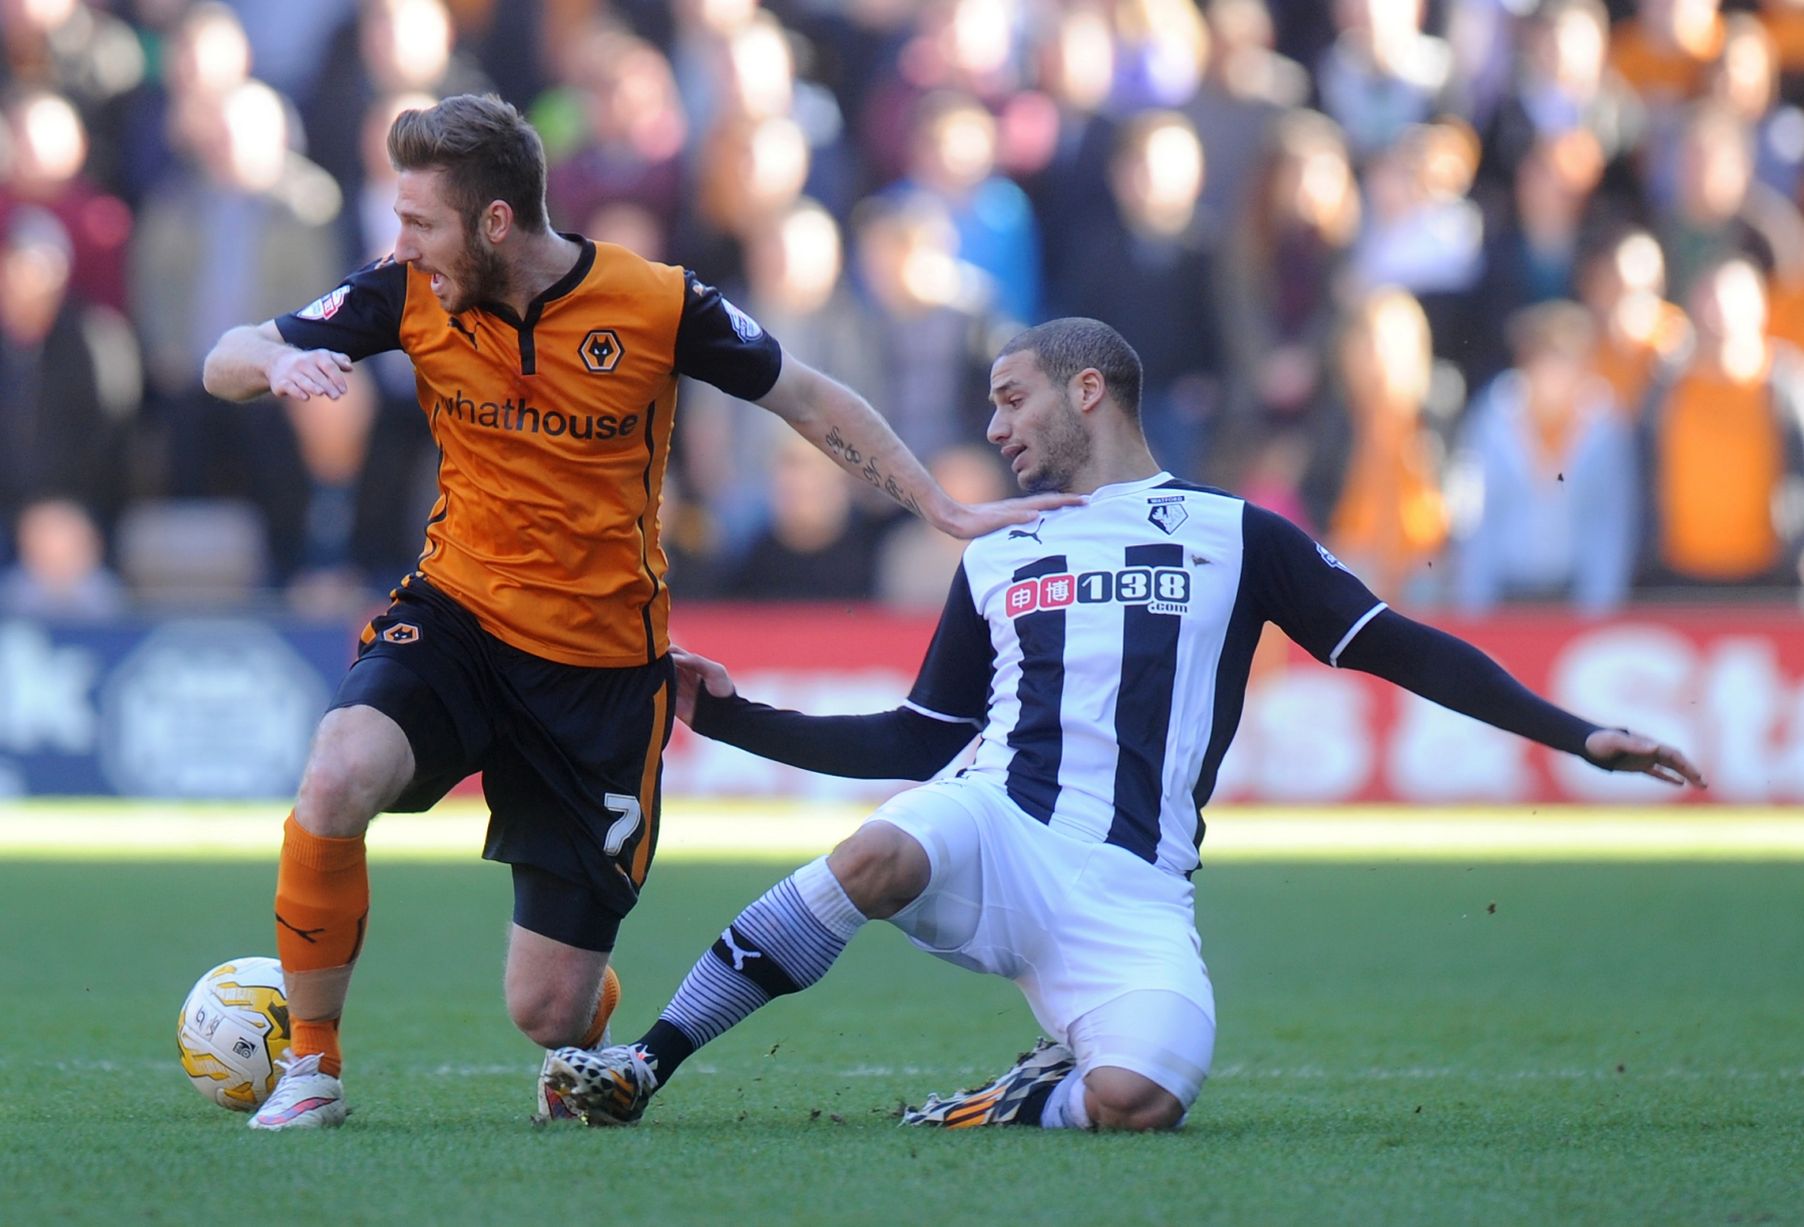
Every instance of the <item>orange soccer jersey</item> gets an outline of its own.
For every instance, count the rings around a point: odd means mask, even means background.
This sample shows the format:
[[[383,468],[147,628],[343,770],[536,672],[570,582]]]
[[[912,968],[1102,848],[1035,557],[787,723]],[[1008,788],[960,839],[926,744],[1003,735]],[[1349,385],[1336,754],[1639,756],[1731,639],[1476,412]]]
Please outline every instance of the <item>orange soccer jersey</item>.
[[[622,248],[582,241],[582,255],[569,273],[532,302],[524,318],[491,303],[449,316],[430,292],[427,277],[389,259],[361,270],[309,307],[276,320],[291,345],[337,349],[355,358],[399,347],[414,363],[419,402],[440,450],[437,495],[417,573],[471,612],[486,631],[514,646],[552,661],[592,668],[647,664],[668,649],[666,562],[658,537],[658,507],[669,447],[679,373],[704,379],[734,395],[756,400],[773,386],[782,358],[775,341],[721,296],[679,268],[651,263]]]
[[[1785,443],[1772,406],[1773,388],[1766,377],[1740,382],[1695,370],[1684,375],[1671,389],[1654,439],[1655,493],[1661,508],[1660,556],[1667,568],[1690,577],[1724,581],[1758,577],[1779,562],[1782,546],[1772,518],[1773,497],[1784,478]]]
[[[1724,25],[1719,15],[1708,24],[1689,32],[1688,40],[1680,46],[1655,38],[1637,17],[1619,23],[1612,32],[1607,60],[1645,102],[1681,102],[1699,95],[1708,69],[1721,54],[1724,38]]]

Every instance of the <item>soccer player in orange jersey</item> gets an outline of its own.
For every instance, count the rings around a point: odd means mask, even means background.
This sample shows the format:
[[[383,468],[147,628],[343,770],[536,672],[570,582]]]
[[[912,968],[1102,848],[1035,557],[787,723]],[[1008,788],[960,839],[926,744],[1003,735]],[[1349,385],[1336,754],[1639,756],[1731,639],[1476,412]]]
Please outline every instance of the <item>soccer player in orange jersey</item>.
[[[360,652],[321,723],[285,833],[274,905],[294,1035],[292,1064],[250,1125],[278,1130],[339,1125],[348,1113],[340,1077],[339,1023],[369,910],[364,834],[377,812],[426,810],[463,778],[480,770],[491,819],[484,856],[511,865],[516,899],[504,984],[511,1018],[543,1047],[599,1044],[619,990],[608,963],[621,920],[637,901],[657,843],[661,757],[672,724],[667,591],[657,516],[680,374],[699,378],[775,413],[840,464],[948,533],[973,538],[1067,500],[1055,496],[967,507],[946,495],[862,397],[783,353],[775,339],[694,274],[549,228],[544,201],[545,160],[537,133],[501,99],[464,95],[400,115],[388,133],[400,230],[393,256],[358,270],[304,309],[226,332],[205,361],[205,387],[223,399],[340,397],[353,362],[388,349],[407,353],[440,456],[437,497],[418,564],[364,633]],[[544,1116],[573,1115],[540,1092]]]

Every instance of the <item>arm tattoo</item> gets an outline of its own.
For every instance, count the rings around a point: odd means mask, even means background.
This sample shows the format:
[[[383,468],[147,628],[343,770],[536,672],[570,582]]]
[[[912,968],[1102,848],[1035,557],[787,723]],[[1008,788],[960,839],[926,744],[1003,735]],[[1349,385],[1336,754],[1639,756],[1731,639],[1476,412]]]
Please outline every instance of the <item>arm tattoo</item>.
[[[831,428],[823,442],[827,450],[847,465],[855,467],[863,460],[863,453],[843,437],[837,426]]]
[[[845,467],[916,515],[920,514],[919,502],[904,490],[894,476],[884,473],[873,456],[868,456],[845,437],[836,425],[830,428],[823,441],[824,448]]]

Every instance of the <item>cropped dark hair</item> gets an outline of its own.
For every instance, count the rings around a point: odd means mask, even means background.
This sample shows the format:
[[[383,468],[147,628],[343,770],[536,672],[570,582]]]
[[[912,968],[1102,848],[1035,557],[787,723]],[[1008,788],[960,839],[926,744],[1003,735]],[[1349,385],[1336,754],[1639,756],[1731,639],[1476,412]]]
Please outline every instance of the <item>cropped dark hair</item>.
[[[548,228],[545,203],[546,161],[540,136],[512,105],[496,96],[464,94],[446,98],[430,108],[406,110],[396,118],[386,139],[390,161],[397,171],[442,170],[449,201],[473,231],[483,210],[492,200],[507,202],[522,230],[543,234]]]
[[[1102,375],[1107,391],[1130,420],[1138,423],[1143,375],[1139,355],[1115,329],[1100,321],[1081,317],[1059,318],[1034,326],[1012,338],[1000,351],[998,358],[1022,351],[1032,351],[1050,382],[1062,388],[1082,370],[1094,368]]]

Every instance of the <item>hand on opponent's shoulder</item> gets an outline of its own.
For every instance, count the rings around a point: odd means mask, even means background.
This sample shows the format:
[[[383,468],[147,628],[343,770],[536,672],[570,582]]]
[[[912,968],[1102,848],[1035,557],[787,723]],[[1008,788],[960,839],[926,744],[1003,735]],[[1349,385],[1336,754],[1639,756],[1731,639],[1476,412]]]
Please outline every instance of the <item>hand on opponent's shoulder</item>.
[[[1010,499],[976,504],[967,504],[948,499],[949,507],[930,519],[935,527],[953,537],[967,540],[977,538],[1010,526],[1030,522],[1046,511],[1082,504],[1086,501],[1086,496],[1079,494],[1048,492]]]

